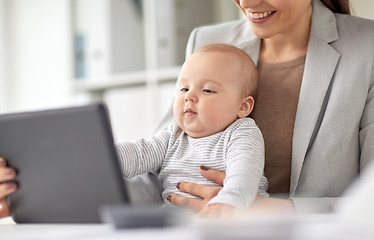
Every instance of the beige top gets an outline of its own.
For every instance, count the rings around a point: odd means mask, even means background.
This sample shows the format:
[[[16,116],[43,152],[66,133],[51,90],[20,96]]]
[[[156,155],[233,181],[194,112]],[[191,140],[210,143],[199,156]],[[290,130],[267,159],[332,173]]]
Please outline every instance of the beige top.
[[[251,115],[256,122],[262,132],[265,142],[265,175],[268,179],[269,186],[268,191],[271,194],[284,193],[289,193],[290,184],[292,153],[292,140],[295,118],[305,61],[305,56],[286,62],[280,63],[270,63],[258,62],[259,78],[258,94],[255,103],[255,108]]]

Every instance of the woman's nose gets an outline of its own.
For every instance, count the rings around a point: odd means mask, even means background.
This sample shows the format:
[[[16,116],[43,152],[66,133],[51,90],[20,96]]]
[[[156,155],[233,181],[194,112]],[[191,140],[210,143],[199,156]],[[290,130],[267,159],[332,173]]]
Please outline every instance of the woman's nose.
[[[240,7],[244,9],[248,8],[252,8],[257,6],[261,4],[264,1],[262,0],[234,0],[234,2],[240,6]]]

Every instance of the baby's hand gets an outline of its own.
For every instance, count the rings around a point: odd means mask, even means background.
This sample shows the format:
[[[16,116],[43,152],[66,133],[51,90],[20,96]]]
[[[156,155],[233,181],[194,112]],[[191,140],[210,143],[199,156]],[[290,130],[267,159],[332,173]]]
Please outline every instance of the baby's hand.
[[[198,217],[207,218],[220,218],[225,217],[232,216],[238,213],[238,210],[230,205],[226,204],[222,204],[216,203],[218,204],[211,204],[207,205],[202,209],[198,215]]]

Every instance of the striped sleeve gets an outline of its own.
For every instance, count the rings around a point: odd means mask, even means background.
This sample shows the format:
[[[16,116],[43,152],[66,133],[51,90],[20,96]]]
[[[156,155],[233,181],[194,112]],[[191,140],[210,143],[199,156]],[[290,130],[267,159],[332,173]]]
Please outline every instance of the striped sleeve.
[[[145,173],[153,171],[157,171],[161,166],[165,156],[168,146],[170,137],[173,127],[171,126],[165,130],[160,132],[152,137],[148,139],[139,139],[128,142],[124,142],[116,143],[115,147],[120,163],[122,171],[124,177],[129,178]]]
[[[211,200],[208,204],[219,203],[229,204],[241,210],[247,209],[254,200],[259,189],[260,181],[263,186],[264,152],[264,143],[262,135],[259,129],[254,122],[245,121],[243,120],[233,131],[227,147],[227,157],[226,161],[227,165],[226,176],[223,188],[216,197]]]

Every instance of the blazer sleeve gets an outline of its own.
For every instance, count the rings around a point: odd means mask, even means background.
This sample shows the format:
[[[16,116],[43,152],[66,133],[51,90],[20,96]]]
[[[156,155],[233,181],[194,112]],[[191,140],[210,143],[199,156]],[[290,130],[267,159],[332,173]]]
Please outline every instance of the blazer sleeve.
[[[366,169],[369,164],[374,161],[374,69],[372,74],[366,102],[360,124],[359,138],[361,151],[360,160],[360,170]]]
[[[374,92],[374,69],[371,74],[371,77],[367,92],[366,101],[363,112],[361,118],[359,132],[360,157],[359,162],[360,172],[364,171],[374,160]],[[324,197],[306,198],[308,197],[300,198],[298,197],[292,198],[295,208],[298,213],[328,213],[336,211],[336,206],[346,198],[349,196],[343,196],[339,197]]]

